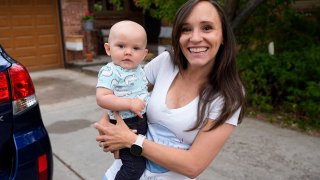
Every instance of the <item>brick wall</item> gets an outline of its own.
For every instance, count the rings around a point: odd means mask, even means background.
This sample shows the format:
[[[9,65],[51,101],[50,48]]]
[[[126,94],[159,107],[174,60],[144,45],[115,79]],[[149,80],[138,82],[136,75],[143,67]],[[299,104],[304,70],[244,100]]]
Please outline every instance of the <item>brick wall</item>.
[[[83,37],[84,33],[82,27],[82,17],[87,10],[88,9],[88,5],[87,0],[61,0],[62,21],[63,30],[64,34],[64,38],[65,40],[69,37],[77,36],[82,35]],[[83,59],[83,51],[74,51],[66,50],[66,59],[67,61],[71,61],[77,59]]]
[[[62,15],[63,27],[64,34],[65,36],[76,35],[80,35],[83,33],[82,30],[82,17],[87,9],[88,9],[87,2],[87,0],[61,0]]]

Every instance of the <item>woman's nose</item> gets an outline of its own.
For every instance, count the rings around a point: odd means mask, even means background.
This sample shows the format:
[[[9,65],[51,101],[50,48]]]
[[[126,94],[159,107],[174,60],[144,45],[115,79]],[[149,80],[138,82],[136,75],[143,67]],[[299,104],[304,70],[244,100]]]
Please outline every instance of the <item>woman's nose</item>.
[[[190,41],[194,42],[198,42],[202,40],[202,36],[200,31],[198,30],[193,30],[191,34]]]

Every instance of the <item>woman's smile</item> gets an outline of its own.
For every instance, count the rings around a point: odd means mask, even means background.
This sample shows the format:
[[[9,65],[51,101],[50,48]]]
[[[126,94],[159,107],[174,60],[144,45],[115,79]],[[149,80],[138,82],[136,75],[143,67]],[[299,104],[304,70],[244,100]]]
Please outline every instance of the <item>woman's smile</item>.
[[[209,49],[204,47],[203,47],[200,47],[196,48],[188,48],[191,53],[198,53],[205,52]]]

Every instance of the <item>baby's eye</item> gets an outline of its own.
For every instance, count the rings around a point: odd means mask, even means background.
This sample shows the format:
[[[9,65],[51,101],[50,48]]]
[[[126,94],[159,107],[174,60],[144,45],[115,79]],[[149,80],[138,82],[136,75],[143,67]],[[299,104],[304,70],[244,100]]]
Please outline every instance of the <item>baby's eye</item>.
[[[139,47],[135,47],[132,49],[136,50],[140,50],[140,48]]]
[[[124,45],[120,44],[116,45],[120,48],[124,48]]]

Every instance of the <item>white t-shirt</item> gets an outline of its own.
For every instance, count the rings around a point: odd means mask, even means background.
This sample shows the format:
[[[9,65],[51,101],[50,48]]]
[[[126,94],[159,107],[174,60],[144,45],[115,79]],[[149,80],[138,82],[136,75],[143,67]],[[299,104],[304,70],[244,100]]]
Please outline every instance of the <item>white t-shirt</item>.
[[[148,126],[147,138],[159,144],[182,149],[189,149],[199,131],[199,129],[191,131],[185,131],[194,126],[197,118],[197,109],[199,97],[197,97],[185,106],[177,109],[169,109],[165,103],[167,93],[171,84],[179,71],[178,67],[173,66],[168,52],[164,52],[148,63],[144,68],[148,81],[154,86],[149,103],[147,108]],[[189,178],[180,174],[170,171],[148,160],[147,163],[147,168],[142,176],[140,180],[150,179],[165,180],[173,179],[178,180],[189,180]],[[223,98],[219,97],[210,104],[208,119],[216,119],[218,116],[222,107]],[[106,173],[107,180],[113,180],[115,173],[121,166],[121,161],[118,159]],[[237,125],[240,109],[238,109],[231,118],[225,122],[235,126]]]

